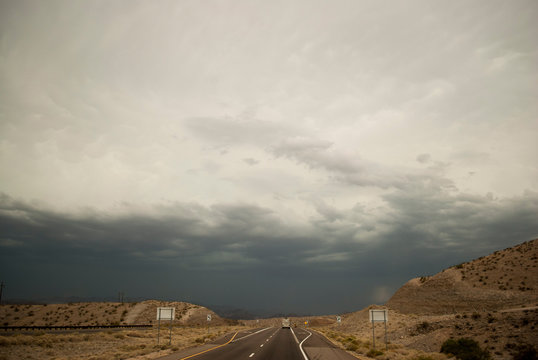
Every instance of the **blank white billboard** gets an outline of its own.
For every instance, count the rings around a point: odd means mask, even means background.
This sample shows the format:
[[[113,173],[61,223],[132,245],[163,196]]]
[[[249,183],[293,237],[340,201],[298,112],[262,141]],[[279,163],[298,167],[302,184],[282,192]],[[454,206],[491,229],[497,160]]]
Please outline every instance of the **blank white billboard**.
[[[372,322],[388,322],[388,310],[384,309],[380,310],[369,310],[369,321]]]
[[[175,308],[173,307],[160,307],[158,308],[157,309],[157,320],[174,320],[175,316]]]

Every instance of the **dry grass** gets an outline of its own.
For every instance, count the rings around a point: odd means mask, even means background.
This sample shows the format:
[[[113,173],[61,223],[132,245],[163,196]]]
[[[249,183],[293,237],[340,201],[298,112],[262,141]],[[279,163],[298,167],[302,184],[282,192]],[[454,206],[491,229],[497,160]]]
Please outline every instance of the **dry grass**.
[[[43,326],[66,325],[108,325],[125,324],[125,317],[135,305],[134,303],[114,303],[81,303],[59,304],[29,305],[4,305],[0,306],[0,317],[2,320],[1,326]]]
[[[513,307],[537,305],[538,301],[538,240],[534,240],[503,250],[499,251],[472,261],[454,266],[433,276],[423,276],[411,280],[399,289],[387,303],[387,306],[402,313],[441,314],[478,311],[493,311]]]
[[[373,348],[373,344],[370,338],[359,337],[348,333],[344,333],[327,329],[317,329],[322,333],[336,345],[354,354],[382,360],[444,360],[448,358],[445,355],[438,352],[428,352],[410,348],[397,344],[390,343],[386,347],[382,338],[376,339],[376,349]]]
[[[117,330],[112,330],[97,332],[60,333],[46,333],[42,332],[31,334],[0,334],[0,360],[38,359],[49,360],[85,359],[90,360],[114,360],[135,358],[140,359],[150,359],[193,346],[199,345],[230,332],[237,331],[243,328],[228,326],[212,327],[209,336],[206,328],[201,327],[183,328],[174,327],[172,333],[172,343],[168,346],[168,337],[169,333],[167,328],[161,328],[161,338],[159,346],[157,342],[157,329]]]
[[[433,354],[438,354],[442,343],[449,338],[467,337],[476,340],[482,348],[487,349],[496,359],[511,359],[515,348],[522,344],[529,344],[538,349],[538,338],[536,334],[538,330],[538,309],[506,312],[472,312],[459,314],[439,315],[430,315],[400,314],[394,311],[389,311],[389,321],[387,329],[389,346],[389,352],[385,354],[392,359],[408,356],[424,356],[436,358]],[[372,330],[371,325],[368,321],[367,309],[360,312],[348,314],[344,317],[342,325],[333,324],[329,326],[313,328],[323,333],[339,347],[365,355],[371,350],[372,336]],[[384,329],[383,324],[377,324],[375,332],[377,348],[382,350],[384,346]],[[382,360],[383,356],[375,356]]]

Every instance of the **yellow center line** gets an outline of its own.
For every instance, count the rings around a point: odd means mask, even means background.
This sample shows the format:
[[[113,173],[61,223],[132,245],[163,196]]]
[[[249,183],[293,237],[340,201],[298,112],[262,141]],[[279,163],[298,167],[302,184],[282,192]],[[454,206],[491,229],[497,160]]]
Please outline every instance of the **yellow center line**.
[[[183,360],[191,358],[202,354],[213,350],[224,346],[228,344],[232,341],[233,341],[236,336],[238,333],[237,331],[232,338],[227,342],[226,343],[206,350],[189,356],[180,359],[178,360]]]

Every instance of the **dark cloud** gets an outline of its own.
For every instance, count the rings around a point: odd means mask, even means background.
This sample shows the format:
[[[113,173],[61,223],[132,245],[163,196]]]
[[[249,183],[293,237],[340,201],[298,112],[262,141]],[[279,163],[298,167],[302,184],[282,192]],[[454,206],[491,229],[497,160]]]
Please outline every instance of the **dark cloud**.
[[[384,197],[389,206],[386,215],[369,220],[360,207],[345,212],[320,203],[317,207],[320,218],[311,220],[310,225],[289,225],[270,210],[252,205],[216,205],[209,208],[194,204],[172,204],[155,208],[153,214],[129,213],[119,216],[108,216],[88,211],[74,215],[56,212],[2,195],[0,203],[1,248],[1,270],[11,285],[12,295],[35,297],[73,292],[87,296],[99,294],[121,286],[134,295],[146,297],[172,296],[182,298],[187,294],[193,300],[217,303],[229,303],[251,308],[262,307],[288,311],[333,312],[355,309],[380,298],[382,294],[393,291],[409,278],[439,271],[443,268],[537,236],[538,194],[529,192],[518,198],[499,200],[488,197],[472,196],[432,190],[428,195],[396,191]],[[306,306],[302,297],[291,296],[282,303],[278,295],[283,289],[293,294],[313,295]],[[54,278],[55,285],[47,290],[38,283]],[[77,278],[83,279],[87,287],[79,289]],[[350,290],[350,284],[360,285],[363,291]]]

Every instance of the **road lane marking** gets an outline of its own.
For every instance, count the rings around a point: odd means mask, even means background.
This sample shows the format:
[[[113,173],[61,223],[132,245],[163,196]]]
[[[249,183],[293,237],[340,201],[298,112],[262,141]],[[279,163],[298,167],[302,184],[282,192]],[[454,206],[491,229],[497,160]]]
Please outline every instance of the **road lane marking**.
[[[293,328],[290,328],[297,344],[299,344],[299,342],[296,336],[294,330],[293,332]]]
[[[249,358],[253,357],[255,353],[251,353],[249,357]]]
[[[264,345],[265,344],[261,344],[260,347],[263,347]]]
[[[269,328],[271,327],[263,329],[262,329],[258,331],[242,337],[235,340],[234,341],[234,342],[237,341],[244,339],[248,337],[259,333],[265,331],[272,328]]]
[[[178,360],[183,360],[191,358],[202,354],[213,350],[224,346],[232,342],[238,333],[237,331],[232,338],[226,343],[206,350],[189,356],[180,359]]]
[[[301,351],[303,355],[305,360],[309,360],[302,347],[303,343],[311,336],[312,336],[312,332],[311,334],[308,330],[305,329],[305,331],[309,333],[309,334],[299,345]]]

